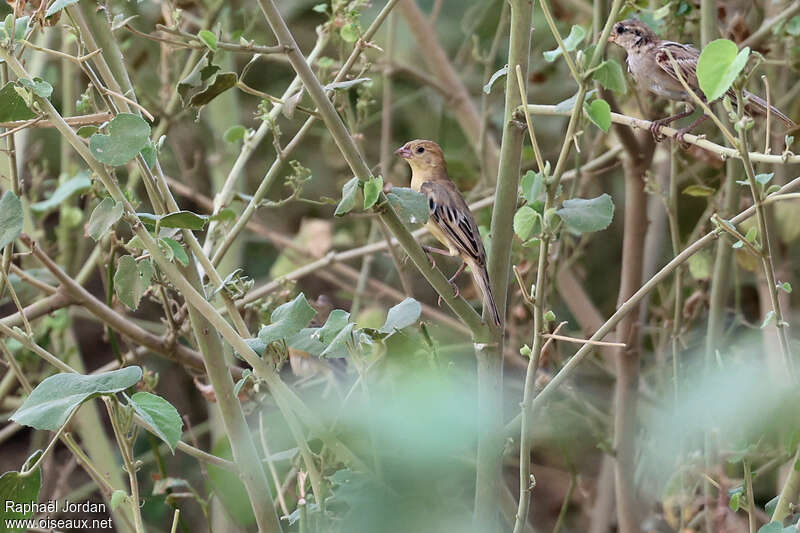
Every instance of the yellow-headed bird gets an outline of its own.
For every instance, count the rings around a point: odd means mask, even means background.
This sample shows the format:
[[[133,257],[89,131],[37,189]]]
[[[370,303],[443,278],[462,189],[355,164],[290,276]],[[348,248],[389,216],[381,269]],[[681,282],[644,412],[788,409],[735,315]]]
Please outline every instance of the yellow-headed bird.
[[[431,234],[449,248],[445,250],[429,247],[422,247],[427,251],[453,256],[459,256],[462,260],[462,264],[450,280],[457,294],[458,290],[453,281],[469,265],[474,280],[483,298],[483,303],[495,325],[501,325],[501,318],[494,299],[486,264],[486,252],[477,225],[467,204],[456,186],[449,177],[443,152],[438,144],[429,140],[414,140],[408,142],[394,153],[405,159],[412,169],[411,188],[427,196],[430,216],[427,226]]]

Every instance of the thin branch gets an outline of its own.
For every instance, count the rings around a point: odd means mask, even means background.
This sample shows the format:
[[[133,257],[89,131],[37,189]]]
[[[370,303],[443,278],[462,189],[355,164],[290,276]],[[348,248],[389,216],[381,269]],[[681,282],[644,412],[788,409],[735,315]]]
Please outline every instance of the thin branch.
[[[683,140],[688,143],[699,147],[719,155],[721,159],[736,158],[741,159],[741,153],[735,148],[722,146],[707,140],[702,136],[686,134]],[[800,163],[800,155],[774,155],[755,152],[749,152],[749,158],[754,162],[777,164],[789,164]],[[611,113],[612,122],[643,130],[648,130],[653,122],[616,113]],[[544,105],[528,104],[528,110],[535,115],[568,116],[571,111],[560,109],[553,105]],[[662,135],[673,138],[677,136],[678,130],[665,126],[659,131]]]

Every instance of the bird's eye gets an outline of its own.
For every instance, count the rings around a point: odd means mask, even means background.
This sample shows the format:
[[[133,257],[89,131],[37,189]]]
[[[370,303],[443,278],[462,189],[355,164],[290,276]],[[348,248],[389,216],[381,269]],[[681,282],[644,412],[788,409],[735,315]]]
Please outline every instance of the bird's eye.
[[[424,147],[421,146],[416,149],[416,152],[420,154],[424,152],[425,151]]]
[[[616,27],[616,30],[618,34],[622,34],[626,31],[624,26],[621,24]]]
[[[641,31],[639,30],[635,30],[636,37],[637,36],[641,36]]]

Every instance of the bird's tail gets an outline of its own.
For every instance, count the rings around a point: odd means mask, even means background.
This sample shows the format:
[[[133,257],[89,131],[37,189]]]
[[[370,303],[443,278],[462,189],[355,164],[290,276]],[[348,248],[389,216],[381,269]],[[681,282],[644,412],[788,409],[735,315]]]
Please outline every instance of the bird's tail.
[[[488,309],[490,315],[493,322],[496,326],[500,326],[502,322],[493,294],[487,269],[485,265],[478,265],[470,260],[469,265],[471,270],[476,284],[482,296],[484,309]]]
[[[744,95],[747,102],[746,106],[749,111],[754,111],[765,116],[768,108],[770,111],[770,115],[777,117],[786,124],[788,128],[793,128],[797,126],[791,119],[774,106],[770,105],[763,99],[756,95],[746,91],[745,90]]]

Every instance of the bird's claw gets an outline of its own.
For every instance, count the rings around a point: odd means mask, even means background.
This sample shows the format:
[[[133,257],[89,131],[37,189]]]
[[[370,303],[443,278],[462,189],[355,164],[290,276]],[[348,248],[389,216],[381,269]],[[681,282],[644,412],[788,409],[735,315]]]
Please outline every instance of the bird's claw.
[[[661,142],[665,137],[660,131],[663,126],[664,126],[664,122],[660,120],[656,120],[651,123],[649,129],[655,142]]]
[[[436,268],[436,264],[434,259],[433,258],[430,247],[428,246],[422,246],[423,251],[425,252],[426,256],[430,263],[432,268]]]
[[[691,145],[685,140],[685,136],[689,129],[687,128],[685,129],[681,129],[676,132],[675,138],[678,142],[682,148],[686,149]]]

